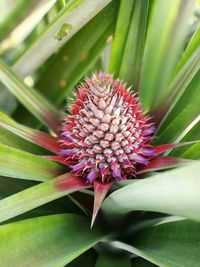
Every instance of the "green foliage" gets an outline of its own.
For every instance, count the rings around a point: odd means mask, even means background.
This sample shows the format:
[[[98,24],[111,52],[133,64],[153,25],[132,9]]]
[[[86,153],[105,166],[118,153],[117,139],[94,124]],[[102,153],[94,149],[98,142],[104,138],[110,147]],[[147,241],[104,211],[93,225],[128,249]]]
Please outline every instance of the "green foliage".
[[[193,163],[183,167],[157,174],[151,177],[134,182],[111,194],[104,202],[103,208],[108,216],[115,216],[118,214],[123,214],[135,210],[140,210],[162,212],[176,215],[200,221],[200,215],[198,212],[199,208],[200,198],[198,187],[200,183],[200,162],[196,163]],[[185,196],[185,192],[187,192],[187,199]]]
[[[24,179],[28,180],[45,181],[58,175],[62,170],[62,166],[56,163],[42,157],[35,155],[19,150],[0,144],[0,158],[1,164],[0,175],[5,176],[16,178]]]
[[[103,239],[104,235],[97,231],[90,230],[88,221],[86,218],[76,215],[69,214],[65,215],[54,215],[35,218],[5,225],[0,227],[1,248],[0,249],[1,264],[4,266],[9,266],[14,264],[16,266],[24,266],[28,265],[33,266],[63,266],[71,261]]]
[[[200,238],[199,232],[200,228],[200,224],[198,223],[186,220],[179,220],[181,221],[167,222],[159,223],[147,228],[140,231],[136,234],[130,244],[133,245],[136,253],[158,265],[159,266],[165,266],[169,267],[180,266],[191,266],[198,267],[200,258],[199,254],[200,248],[199,242]]]
[[[7,267],[14,266],[43,266],[100,267],[104,266],[151,267],[155,266],[168,267],[198,267],[200,260],[200,213],[200,199],[199,195],[200,181],[200,89],[200,32],[198,12],[199,4],[191,0],[92,0],[57,0],[28,1],[20,0],[10,6],[6,0],[1,0],[0,7],[2,15],[0,33],[0,120],[0,265]],[[104,201],[100,214],[95,222],[94,229],[90,229],[91,211],[94,194],[89,185],[75,178],[66,166],[61,158],[53,158],[59,149],[58,136],[64,109],[63,104],[70,103],[75,91],[74,87],[88,75],[100,70],[106,71],[123,80],[138,94],[143,110],[151,115],[157,126],[156,137],[152,144],[187,142],[191,143],[170,150],[164,153],[177,158],[171,158],[175,163],[180,162],[179,157],[192,160],[184,166],[164,164],[164,168],[149,168],[148,172],[142,172],[132,180],[119,182],[111,187],[111,193]]]
[[[169,81],[169,79],[180,57],[185,40],[186,30],[186,23],[187,19],[190,14],[192,6],[192,1],[168,0],[170,1],[155,1],[148,29],[145,51],[144,62],[141,78],[141,84],[140,95],[145,111],[157,107],[169,93],[166,87]]]

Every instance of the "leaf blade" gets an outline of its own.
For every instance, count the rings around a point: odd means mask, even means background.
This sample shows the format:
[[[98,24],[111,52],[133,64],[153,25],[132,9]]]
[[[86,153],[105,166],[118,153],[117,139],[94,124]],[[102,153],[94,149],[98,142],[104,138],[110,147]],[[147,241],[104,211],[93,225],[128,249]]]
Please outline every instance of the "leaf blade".
[[[122,58],[122,60],[120,68],[119,77],[125,81],[132,86],[134,90],[138,90],[139,85],[141,68],[144,49],[146,36],[147,18],[148,15],[149,1],[135,0],[134,3],[133,11],[131,19],[130,26]]]
[[[131,242],[135,249],[137,254],[143,257],[160,266],[170,266],[168,267],[181,266],[189,267],[191,266],[198,267],[200,258],[199,253],[200,249],[199,244],[200,235],[199,237],[200,224],[198,223],[186,220],[185,220],[156,224],[148,228],[138,232],[134,237],[134,241]]]
[[[200,118],[199,115],[199,107],[200,95],[199,91],[200,77],[200,69],[196,74],[179,100],[169,113],[158,131],[158,137],[155,141],[159,143],[162,139],[162,143],[171,142],[179,142],[184,136],[194,123],[197,123]]]
[[[144,107],[144,110],[147,111],[160,104],[168,93],[166,87],[169,81],[169,79],[177,63],[183,48],[186,32],[186,22],[191,12],[193,1],[171,1],[156,1],[151,16],[150,24],[147,33],[143,69],[141,75],[141,80],[140,97]],[[167,52],[170,51],[170,54]]]
[[[69,214],[64,215],[55,215],[40,217],[6,225],[0,227],[1,245],[0,249],[1,263],[5,266],[13,265],[13,261],[18,266],[46,266],[50,264],[52,266],[64,266],[78,256],[103,239],[104,235],[97,230],[92,232],[89,228],[89,224],[87,219],[81,216]],[[9,256],[12,249],[12,257]]]
[[[134,210],[142,210],[160,212],[171,214],[195,220],[200,221],[200,215],[198,211],[200,207],[200,197],[198,191],[198,186],[200,183],[200,177],[199,173],[200,169],[200,162],[192,163],[180,168],[155,175],[152,177],[137,181],[111,194],[104,202],[102,206],[104,212],[109,216],[118,216]],[[185,197],[186,193],[188,197]]]
[[[60,115],[59,113],[48,101],[32,88],[28,88],[19,77],[17,77],[13,71],[2,61],[0,61],[0,77],[1,81],[13,95],[15,95],[28,110],[37,118],[43,123],[54,130],[55,131],[57,131],[59,127],[60,123]]]
[[[58,153],[60,149],[59,147],[58,139],[43,132],[36,130],[33,129],[26,126],[24,126],[16,122],[9,117],[4,114],[0,112],[0,126],[21,137],[28,141],[29,141],[37,145],[47,149],[55,153]]]
[[[111,34],[117,9],[117,1],[111,3],[98,14],[88,23],[75,35],[62,47],[52,62],[49,63],[39,79],[37,86],[42,93],[47,94],[45,88],[48,87],[48,93],[47,97],[55,103],[59,105],[67,95],[68,98],[72,97],[73,93],[73,88],[79,81],[82,77],[90,68],[102,51],[106,44],[107,37]]]
[[[0,163],[1,161],[0,175],[8,177],[23,179],[39,181],[45,181],[56,176],[62,172],[62,166],[56,163],[49,160],[33,154],[16,149],[0,144]]]
[[[130,19],[134,1],[129,0],[125,2],[121,0],[119,11],[116,27],[114,39],[112,46],[111,56],[110,58],[109,67],[109,71],[110,73],[114,73],[116,77],[118,77],[121,63],[121,59],[125,45],[129,27],[129,19]]]
[[[50,24],[38,40],[34,43],[32,45],[17,62],[14,66],[14,70],[17,70],[21,76],[25,76],[31,73],[49,57],[52,53],[56,51],[78,31],[84,25],[94,16],[112,0],[96,0],[92,1],[86,0],[81,1],[77,1],[69,1],[63,9],[58,15]],[[56,39],[55,36],[58,36],[59,33],[61,35],[60,39]],[[66,34],[63,25],[66,25]],[[30,63],[24,67],[26,62]]]
[[[22,214],[35,208],[54,200],[62,197],[76,191],[90,187],[82,181],[77,179],[73,174],[67,173],[57,177],[48,181],[29,188],[25,190],[19,192],[4,199],[0,200],[0,222],[3,222]],[[60,187],[58,187],[64,183],[68,187],[64,190]]]

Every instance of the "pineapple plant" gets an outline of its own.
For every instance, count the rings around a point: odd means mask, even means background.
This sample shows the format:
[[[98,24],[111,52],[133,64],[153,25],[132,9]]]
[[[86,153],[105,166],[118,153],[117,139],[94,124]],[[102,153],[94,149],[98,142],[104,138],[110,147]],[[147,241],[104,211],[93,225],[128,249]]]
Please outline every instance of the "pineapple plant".
[[[0,266],[96,266],[129,266],[198,267],[200,260],[200,196],[199,192],[200,180],[200,123],[200,48],[199,1],[187,0],[170,0],[166,1],[152,0],[62,0],[18,1],[2,0],[0,6],[2,13],[0,32],[0,213]]]

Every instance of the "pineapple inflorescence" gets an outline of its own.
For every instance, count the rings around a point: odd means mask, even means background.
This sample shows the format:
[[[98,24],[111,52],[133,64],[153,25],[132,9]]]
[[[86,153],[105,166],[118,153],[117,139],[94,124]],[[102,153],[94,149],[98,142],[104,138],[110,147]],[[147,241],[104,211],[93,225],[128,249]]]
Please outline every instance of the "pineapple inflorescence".
[[[67,115],[63,124],[61,146],[60,155],[65,156],[65,161],[72,169],[76,174],[85,177],[86,181],[91,184],[96,180],[106,183],[126,179],[135,175],[137,166],[142,165],[147,165],[150,159],[155,156],[155,152],[153,148],[150,144],[155,130],[154,124],[150,122],[150,117],[144,116],[141,110],[136,94],[131,93],[130,88],[126,89],[126,84],[119,80],[114,80],[112,75],[100,73],[84,80],[86,81],[78,87],[76,102],[71,107],[71,115]]]

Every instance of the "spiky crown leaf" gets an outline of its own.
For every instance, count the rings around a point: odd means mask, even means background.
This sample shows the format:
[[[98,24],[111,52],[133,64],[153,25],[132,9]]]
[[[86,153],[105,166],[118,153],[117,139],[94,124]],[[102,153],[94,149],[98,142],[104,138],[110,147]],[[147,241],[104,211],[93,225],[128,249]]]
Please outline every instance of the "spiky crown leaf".
[[[100,73],[85,81],[78,89],[77,98],[71,109],[71,116],[67,115],[63,126],[62,137],[62,147],[60,154],[66,156],[66,163],[79,175],[86,178],[89,183],[93,183],[96,179],[104,183],[122,180],[135,175],[138,164],[146,165],[151,157],[155,155],[155,151],[151,148],[150,144],[155,128],[153,124],[149,122],[149,117],[145,117],[142,113],[139,106],[138,98],[127,89],[125,84],[118,80],[114,80],[111,75]]]

